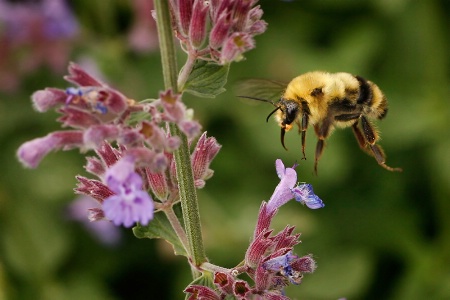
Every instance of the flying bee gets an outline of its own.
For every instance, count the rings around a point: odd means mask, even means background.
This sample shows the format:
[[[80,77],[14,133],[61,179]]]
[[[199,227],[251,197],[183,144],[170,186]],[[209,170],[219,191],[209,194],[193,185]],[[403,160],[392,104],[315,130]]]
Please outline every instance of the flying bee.
[[[313,126],[318,139],[315,152],[314,170],[317,175],[318,162],[323,152],[326,140],[336,127],[340,128],[351,127],[361,149],[374,157],[380,166],[390,171],[403,171],[399,168],[392,168],[386,164],[384,151],[376,142],[381,138],[370,120],[383,119],[386,115],[388,110],[386,98],[378,86],[372,82],[358,76],[343,72],[333,73],[314,71],[299,76],[293,79],[287,86],[279,82],[253,79],[241,86],[240,91],[250,93],[256,96],[238,96],[245,98],[267,102],[275,106],[274,110],[268,115],[267,120],[273,115],[281,128],[281,144],[287,150],[284,141],[285,133],[293,128],[294,122],[298,126],[301,137],[303,159],[306,159],[305,152],[305,146],[306,132],[309,126]],[[261,97],[264,93],[281,96],[277,102]],[[261,90],[256,89],[259,84]]]

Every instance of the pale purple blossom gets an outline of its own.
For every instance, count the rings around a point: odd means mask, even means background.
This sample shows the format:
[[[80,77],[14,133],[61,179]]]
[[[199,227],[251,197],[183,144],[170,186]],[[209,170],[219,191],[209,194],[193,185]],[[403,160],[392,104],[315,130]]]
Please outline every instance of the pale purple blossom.
[[[289,201],[294,198],[299,202],[307,205],[310,209],[315,209],[324,207],[324,204],[318,196],[314,194],[311,184],[302,184],[296,186],[297,180],[297,174],[294,168],[286,168],[281,160],[277,158],[276,163],[276,170],[277,174],[280,179],[280,183],[277,186],[272,196],[267,204],[267,211],[274,211]]]
[[[146,191],[142,190],[143,185],[143,181],[140,175],[135,170],[134,159],[127,156],[121,159],[106,171],[104,180],[106,184],[115,194],[104,200],[102,207],[106,218],[110,220],[116,225],[122,225],[126,227],[131,227],[134,223],[138,222],[143,225],[147,225],[149,221],[153,219],[154,207],[153,201],[151,197]]]

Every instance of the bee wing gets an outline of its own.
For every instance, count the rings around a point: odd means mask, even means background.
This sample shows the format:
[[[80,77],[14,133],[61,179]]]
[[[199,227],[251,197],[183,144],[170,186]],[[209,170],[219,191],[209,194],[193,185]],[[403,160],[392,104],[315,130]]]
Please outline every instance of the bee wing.
[[[263,99],[269,100],[275,102],[279,100],[283,93],[287,85],[287,84],[282,82],[270,80],[262,79],[247,79],[236,82],[235,90],[236,95],[241,96],[253,97]]]

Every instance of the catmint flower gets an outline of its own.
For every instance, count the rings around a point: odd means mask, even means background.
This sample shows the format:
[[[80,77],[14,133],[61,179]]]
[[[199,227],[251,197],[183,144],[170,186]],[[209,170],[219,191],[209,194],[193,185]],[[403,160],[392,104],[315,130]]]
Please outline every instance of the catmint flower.
[[[225,64],[241,60],[243,57],[243,53],[248,51],[254,48],[255,44],[254,40],[251,35],[246,33],[236,32],[229,37],[224,43],[220,59],[220,64]]]
[[[151,14],[154,7],[153,1],[143,0],[132,0],[131,2],[134,15],[133,23],[130,30],[128,34],[128,44],[131,49],[139,53],[144,53],[149,52],[156,51],[158,46],[158,38],[157,33],[156,24]]]
[[[302,184],[292,189],[292,193],[294,194],[295,200],[307,206],[311,209],[316,209],[324,207],[325,205],[321,199],[316,195],[314,194],[313,190],[312,185],[308,184]]]
[[[146,192],[142,190],[143,181],[139,174],[134,169],[134,159],[128,156],[121,159],[105,172],[105,182],[110,189],[116,194],[104,200],[102,207],[106,218],[110,219],[116,226],[122,224],[126,227],[131,227],[135,222],[139,222],[143,225],[147,225],[150,220],[153,219],[154,207],[153,201],[150,195]]]
[[[203,181],[210,178],[213,174],[213,171],[208,167],[217,154],[221,148],[221,145],[217,143],[216,139],[213,137],[207,137],[206,132],[204,132],[199,139],[195,148],[191,155],[191,159],[194,177],[194,180],[199,181]]]
[[[83,145],[82,132],[80,131],[57,131],[59,132],[54,132],[44,137],[34,139],[23,144],[19,148],[17,152],[17,156],[20,162],[25,166],[31,168],[36,168],[40,162],[48,153],[52,151],[61,149],[66,150]]]
[[[300,258],[290,251],[286,253],[286,254],[269,259],[263,263],[263,267],[267,270],[280,273],[280,275],[286,277],[291,283],[296,284],[300,284],[301,282],[303,272],[312,273],[315,269],[315,262],[308,256]],[[299,263],[297,262],[302,261]]]
[[[262,10],[257,6],[253,6],[258,2],[253,0],[179,0],[170,2],[174,16],[173,20],[174,28],[177,37],[183,45],[183,49],[188,52],[190,57],[194,57],[197,59],[211,61],[223,65],[242,59],[245,52],[254,48],[254,42],[253,37],[264,32],[268,24],[261,20]],[[208,39],[207,43],[203,43],[205,39]]]
[[[296,186],[297,174],[294,168],[285,168],[285,167],[281,160],[277,159],[276,162],[276,170],[278,175],[280,179],[280,182],[277,186],[272,196],[267,204],[267,211],[273,211],[277,209],[286,203],[290,200],[294,198],[299,202],[307,205],[310,209],[315,209],[324,207],[322,200],[318,196],[313,193],[312,186],[308,184],[304,184]]]

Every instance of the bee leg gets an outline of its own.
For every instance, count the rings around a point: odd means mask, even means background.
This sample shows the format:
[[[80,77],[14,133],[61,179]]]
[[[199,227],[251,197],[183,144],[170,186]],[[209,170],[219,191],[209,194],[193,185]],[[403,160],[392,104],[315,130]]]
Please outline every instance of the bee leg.
[[[359,147],[364,151],[371,155],[374,154],[369,151],[368,150],[366,146],[366,141],[358,126],[358,122],[356,122],[352,125],[352,129],[356,139],[358,142]]]
[[[331,122],[328,118],[321,124],[320,128],[317,124],[314,127],[315,132],[318,137],[318,140],[316,146],[315,156],[314,171],[315,175],[317,175],[317,170],[318,162],[323,152],[325,143],[325,139],[329,136],[331,127]]]
[[[315,175],[317,175],[318,172],[317,171],[318,162],[323,152],[324,146],[324,139],[320,137],[316,145],[315,157],[314,170]]]
[[[376,141],[379,139],[378,135],[371,124],[364,115],[361,119],[361,126],[363,130],[364,136],[361,132],[355,123],[352,127],[359,144],[361,148],[364,148],[367,152],[367,148],[370,149],[371,153],[375,158],[378,164],[382,167],[390,171],[395,171],[400,172],[403,170],[400,168],[393,168],[385,164],[385,160],[386,161],[384,152],[380,145],[376,145]],[[365,140],[363,145],[361,138]]]
[[[304,112],[302,116],[301,127],[300,125],[301,133],[302,151],[303,157],[302,159],[306,160],[305,150],[306,142],[306,132],[308,128],[309,120],[309,116],[308,114]]]

